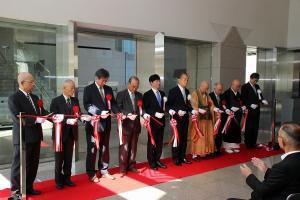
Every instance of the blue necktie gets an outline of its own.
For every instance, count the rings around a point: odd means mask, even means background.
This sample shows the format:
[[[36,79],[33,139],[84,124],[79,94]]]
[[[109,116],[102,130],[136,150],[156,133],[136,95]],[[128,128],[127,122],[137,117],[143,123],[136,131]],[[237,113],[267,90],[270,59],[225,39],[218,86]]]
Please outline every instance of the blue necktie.
[[[161,107],[161,96],[159,91],[156,92],[156,97],[160,107]]]

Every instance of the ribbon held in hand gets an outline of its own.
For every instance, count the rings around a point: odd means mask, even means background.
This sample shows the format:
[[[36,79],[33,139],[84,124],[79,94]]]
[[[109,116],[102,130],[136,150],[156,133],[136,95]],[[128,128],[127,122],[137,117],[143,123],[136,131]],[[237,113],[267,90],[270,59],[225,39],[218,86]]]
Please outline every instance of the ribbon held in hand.
[[[37,103],[38,107],[40,111],[41,116],[42,115],[43,101],[42,99],[39,99]]]
[[[99,149],[100,143],[100,135],[98,131],[98,126],[101,116],[99,115],[95,115],[97,116],[92,116],[91,123],[94,129],[93,131],[93,135],[95,140],[96,148]]]
[[[217,135],[218,134],[221,123],[221,117],[219,113],[218,112],[219,117],[216,122],[214,126],[214,135]]]
[[[107,95],[106,93],[105,99],[106,97],[108,108],[110,111],[111,109],[111,104],[112,94],[108,93]]]
[[[145,127],[147,128],[148,132],[149,135],[151,140],[151,144],[154,146],[156,146],[152,131],[150,124],[150,118],[148,117],[143,119],[145,120],[144,123]]]
[[[247,120],[248,115],[248,111],[247,108],[244,112],[244,119],[242,125],[241,132],[244,133],[245,131],[245,127]]]
[[[64,118],[64,115],[62,114],[55,114],[57,115],[53,115],[52,118],[54,125],[54,152],[62,152],[62,122]]]
[[[178,131],[177,126],[177,121],[175,119],[171,119],[170,124],[173,131],[173,134],[171,140],[169,142],[169,146],[173,141],[173,145],[171,146],[175,147],[178,147],[180,140]]]
[[[140,98],[137,102],[137,104],[139,111],[141,117],[143,114],[142,108],[143,102]]]
[[[120,145],[123,145],[124,144],[124,140],[122,130],[122,115],[121,113],[117,113],[117,119],[118,129],[118,133],[119,137]]]
[[[234,113],[232,112],[231,111],[229,115],[228,113],[228,116],[223,129],[222,132],[223,133],[227,133],[228,130],[231,122],[234,117]]]
[[[201,131],[198,125],[199,123],[198,116],[196,115],[192,115],[192,122],[193,126],[197,133],[198,137],[200,138],[204,136],[204,135]],[[194,138],[197,140],[198,138]]]

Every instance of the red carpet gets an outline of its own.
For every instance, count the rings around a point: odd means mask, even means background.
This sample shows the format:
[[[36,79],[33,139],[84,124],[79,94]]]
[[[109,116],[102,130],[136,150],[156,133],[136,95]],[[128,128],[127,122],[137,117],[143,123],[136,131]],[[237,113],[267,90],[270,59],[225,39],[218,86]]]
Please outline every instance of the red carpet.
[[[137,174],[129,173],[127,177],[120,178],[119,174],[115,174],[116,180],[109,180],[102,178],[100,183],[96,184],[90,183],[87,179],[87,174],[82,174],[71,177],[77,186],[72,188],[66,187],[62,190],[56,190],[54,180],[49,180],[38,183],[35,184],[35,188],[43,191],[42,195],[35,197],[29,197],[28,199],[50,200],[57,199],[66,199],[64,200],[73,199],[95,199],[115,195],[119,193],[128,191],[151,185],[167,182],[172,180],[190,176],[234,165],[241,163],[248,162],[253,156],[261,158],[283,153],[280,151],[271,151],[269,152],[263,149],[257,150],[259,149],[247,150],[242,148],[240,154],[227,154],[211,159],[206,159],[199,162],[195,162],[190,165],[184,165],[180,167],[174,166],[170,158],[162,160],[168,165],[168,169],[160,169],[157,171],[149,170],[147,163],[139,163],[137,166],[141,173]],[[9,189],[0,190],[0,199],[6,199],[11,194]],[[113,174],[118,172],[118,168],[114,168],[109,171]]]

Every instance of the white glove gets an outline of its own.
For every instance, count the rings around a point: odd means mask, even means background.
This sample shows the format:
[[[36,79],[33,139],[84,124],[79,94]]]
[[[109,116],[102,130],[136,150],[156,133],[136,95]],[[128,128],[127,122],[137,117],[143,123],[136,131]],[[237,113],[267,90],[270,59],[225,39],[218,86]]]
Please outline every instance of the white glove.
[[[155,118],[156,117],[160,119],[164,116],[164,113],[162,113],[156,112],[155,114]]]
[[[35,123],[40,123],[40,124],[44,123],[46,119],[45,118],[37,117]]]
[[[231,107],[231,110],[234,112],[238,111],[240,109],[237,107]]]
[[[249,106],[253,109],[255,109],[259,106],[256,104],[252,104]]]
[[[77,119],[71,118],[73,119],[67,119],[66,123],[69,125],[73,125],[77,123]]]
[[[244,112],[247,108],[246,107],[246,106],[243,106],[241,107]]]
[[[130,113],[126,116],[131,120],[134,121],[136,119],[137,115]]]
[[[198,113],[198,111],[196,110],[192,110],[191,114],[192,112],[192,115],[197,115]]]
[[[258,94],[261,94],[262,92],[259,88],[257,91]]]
[[[145,119],[146,119],[150,118],[150,115],[146,113],[143,115],[144,120]]]
[[[186,111],[179,110],[178,113],[178,115],[182,117],[183,116],[186,114]]]
[[[169,113],[172,117],[176,112],[172,109],[170,109],[169,112]]]
[[[206,114],[206,110],[199,108],[199,113],[202,114]]]
[[[268,105],[268,101],[266,100],[262,100],[262,102],[264,105]]]
[[[213,110],[215,110],[213,111],[219,113],[220,111],[220,109],[216,107],[215,106]]]
[[[80,121],[90,121],[91,120],[91,116],[89,115],[81,115],[80,119],[82,120]]]
[[[225,112],[228,116],[231,112],[229,109],[226,109]]]
[[[109,111],[102,111],[101,114],[101,118],[106,119],[109,115],[109,113],[108,115]]]
[[[190,93],[187,97],[188,100],[190,101],[192,97],[191,97]]]

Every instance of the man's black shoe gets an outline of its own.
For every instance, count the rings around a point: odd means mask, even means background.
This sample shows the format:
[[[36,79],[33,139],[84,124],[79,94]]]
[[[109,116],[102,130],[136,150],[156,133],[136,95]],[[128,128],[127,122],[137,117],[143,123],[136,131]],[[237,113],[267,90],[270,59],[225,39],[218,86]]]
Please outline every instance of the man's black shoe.
[[[38,190],[30,189],[29,188],[26,192],[27,194],[32,195],[40,195],[42,192]]]
[[[167,167],[165,164],[159,161],[157,161],[157,166],[161,168],[166,169]]]
[[[192,164],[192,162],[186,159],[184,159],[183,158],[182,163],[188,164]]]
[[[56,186],[57,189],[60,190],[64,188],[64,185],[61,183],[57,183]]]
[[[64,182],[64,184],[71,187],[75,186],[75,183],[73,182],[69,179],[65,179]]]

